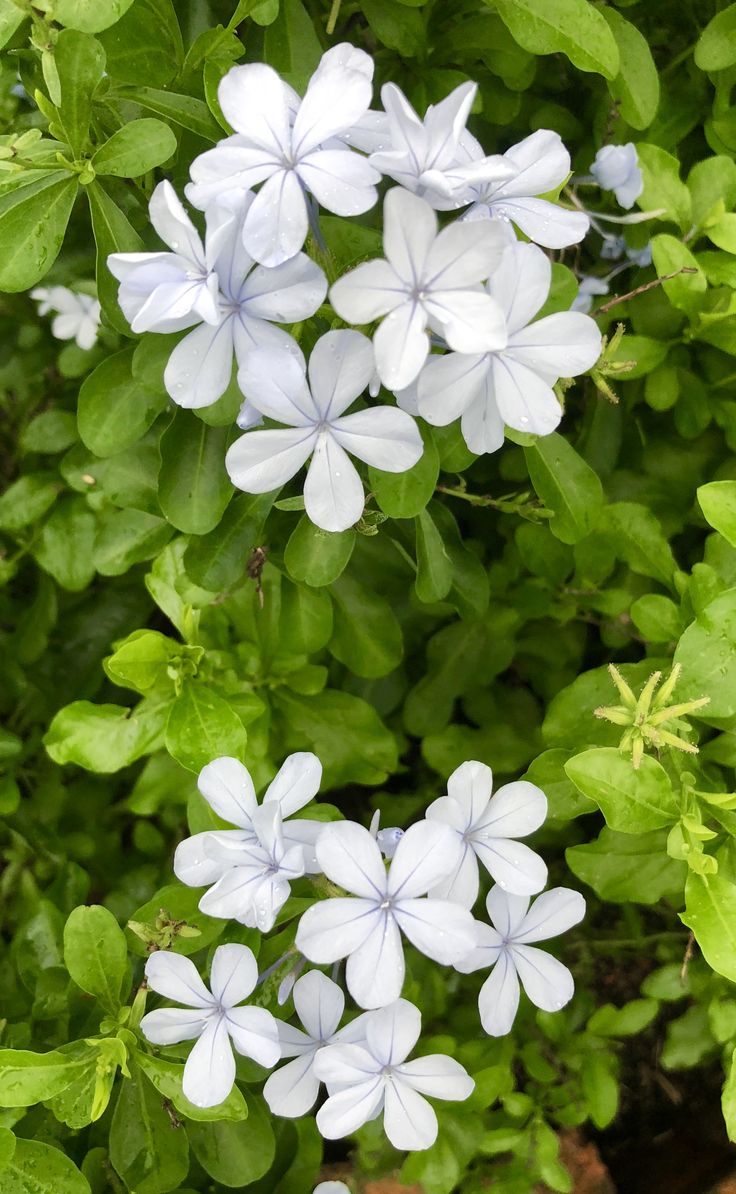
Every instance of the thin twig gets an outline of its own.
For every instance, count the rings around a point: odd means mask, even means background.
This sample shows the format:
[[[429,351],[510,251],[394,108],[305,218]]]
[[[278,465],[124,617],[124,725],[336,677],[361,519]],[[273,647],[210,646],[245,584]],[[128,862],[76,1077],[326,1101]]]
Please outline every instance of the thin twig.
[[[593,314],[597,315],[606,313],[617,304],[628,300],[657,287],[667,281],[672,280],[683,274],[696,274],[700,271],[695,267],[689,267],[685,266],[669,274],[660,277],[642,285],[629,292],[615,297],[597,309]]]
[[[333,0],[331,9],[326,26],[326,32],[329,37],[334,33],[341,6],[341,0]]]

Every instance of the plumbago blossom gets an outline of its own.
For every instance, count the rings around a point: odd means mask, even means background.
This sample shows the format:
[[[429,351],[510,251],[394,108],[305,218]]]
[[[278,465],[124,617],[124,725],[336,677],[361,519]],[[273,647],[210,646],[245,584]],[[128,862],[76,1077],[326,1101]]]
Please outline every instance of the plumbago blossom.
[[[184,1008],[163,1008],[147,1013],[141,1021],[141,1028],[147,1040],[158,1045],[170,1045],[195,1038],[197,1042],[187,1058],[182,1079],[183,1093],[194,1105],[204,1108],[217,1105],[227,1098],[235,1082],[235,1061],[232,1049],[270,1069],[279,1060],[280,1052],[277,1024],[272,1014],[264,1008],[240,1006],[256,987],[258,968],[253,952],[245,945],[227,944],[218,947],[213,955],[210,978],[211,990],[207,990],[190,958],[161,949],[149,957],[145,969],[148,987],[159,994],[183,1004]]]
[[[207,830],[181,842],[174,855],[174,872],[182,882],[192,887],[209,886],[199,903],[200,910],[213,917],[232,919],[268,932],[289,895],[291,880],[319,870],[313,848],[323,824],[300,818],[285,820],[308,804],[318,791],[322,773],[321,763],[314,754],[303,752],[289,756],[268,788],[259,806],[250,773],[236,758],[224,757],[214,760],[199,773],[198,789],[217,816],[239,828],[232,830]]]
[[[119,304],[134,331],[169,333],[196,326],[174,347],[164,372],[164,383],[171,398],[182,408],[209,407],[224,393],[231,379],[233,355],[241,366],[255,347],[264,345],[297,352],[296,341],[276,323],[296,323],[314,314],[325,298],[328,284],[321,269],[302,252],[275,269],[257,265],[242,245],[242,230],[255,198],[250,192],[226,192],[207,208],[204,244],[168,181],[160,183],[152,195],[149,208],[153,226],[172,253],[112,253],[107,266],[120,282]]]
[[[365,1044],[331,1044],[320,1051],[314,1062],[315,1073],[327,1086],[329,1097],[317,1113],[317,1124],[323,1136],[332,1140],[351,1134],[368,1121],[383,1113],[383,1126],[389,1141],[400,1150],[421,1150],[429,1148],[437,1138],[438,1126],[436,1114],[424,1096],[456,1101],[466,1100],[475,1088],[475,1082],[455,1059],[441,1054],[428,1055],[411,1061],[405,1060],[418,1042],[421,1028],[421,1015],[416,1007],[404,999],[398,1000],[365,1018]]]
[[[397,396],[401,405],[436,426],[444,426],[460,417],[462,434],[470,450],[478,454],[496,451],[504,442],[504,426],[538,435],[549,435],[559,424],[563,411],[552,387],[560,377],[571,377],[592,368],[600,355],[603,340],[595,321],[579,311],[556,312],[534,322],[534,316],[547,299],[551,284],[551,265],[547,256],[534,245],[516,242],[507,246],[486,288],[502,312],[506,323],[503,343],[490,353],[456,352],[430,356],[413,387]]]
[[[630,142],[623,145],[607,145],[598,150],[591,168],[591,175],[602,189],[612,190],[620,206],[629,210],[644,191],[643,177],[638,161],[636,146]]]
[[[281,350],[265,350],[252,353],[239,373],[239,384],[247,399],[246,406],[287,426],[249,431],[228,448],[225,464],[233,484],[246,492],[263,493],[279,488],[310,461],[304,487],[305,510],[313,523],[327,531],[342,531],[355,524],[364,512],[365,496],[362,482],[350,455],[387,472],[404,472],[419,460],[423,450],[421,436],[413,419],[403,411],[385,406],[369,408],[345,415],[346,410],[368,387],[374,375],[374,359],[370,341],[359,332],[334,330],[321,337],[312,351],[307,372],[303,357]]]
[[[100,325],[100,303],[93,297],[59,285],[55,286],[34,288],[29,296],[37,302],[39,315],[44,316],[52,312],[56,313],[51,322],[51,331],[56,338],[62,340],[74,340],[79,348],[89,351],[96,343]]]
[[[550,1012],[558,1011],[571,1000],[574,990],[574,981],[569,969],[551,955],[530,944],[557,936],[579,922],[585,914],[585,901],[580,893],[564,888],[554,888],[540,895],[530,908],[528,896],[513,895],[496,885],[488,894],[486,904],[491,926],[477,922],[477,946],[455,966],[464,973],[492,967],[491,973],[481,989],[479,997],[479,1012],[484,1030],[491,1036],[505,1035],[511,1030],[518,1008],[521,984],[532,1003],[540,1009]]]

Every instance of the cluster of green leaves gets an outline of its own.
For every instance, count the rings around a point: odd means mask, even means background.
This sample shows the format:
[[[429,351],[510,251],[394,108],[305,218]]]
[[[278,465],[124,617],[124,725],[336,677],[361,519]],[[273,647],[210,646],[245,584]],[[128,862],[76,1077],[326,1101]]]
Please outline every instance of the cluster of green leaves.
[[[170,856],[178,839],[215,824],[193,778],[216,755],[237,755],[262,786],[290,750],[313,749],[325,765],[325,815],[406,824],[442,791],[447,774],[468,757],[490,763],[500,780],[524,774],[548,793],[551,820],[538,838],[555,883],[582,885],[590,915],[561,949],[578,982],[575,1002],[554,1017],[523,1008],[512,1036],[499,1042],[478,1038],[476,985],[416,959],[405,993],[423,1009],[425,1050],[453,1052],[476,1077],[476,1093],[459,1111],[440,1109],[440,1138],[431,1150],[402,1160],[370,1124],[358,1134],[355,1169],[372,1177],[395,1169],[430,1194],[481,1191],[489,1174],[509,1194],[571,1189],[558,1153],[557,1128],[614,1121],[631,1037],[649,1033],[667,1070],[725,1065],[724,1116],[736,1137],[736,581],[736,124],[730,102],[736,67],[736,6],[622,3],[600,7],[587,0],[367,0],[330,5],[324,0],[0,0],[0,463],[4,491],[0,499],[0,810],[3,815],[0,1185],[11,1194],[156,1194],[240,1188],[259,1194],[303,1194],[317,1179],[323,1148],[312,1122],[275,1122],[265,1113],[258,1069],[240,1061],[234,1095],[212,1114],[195,1110],[181,1094],[182,1047],[153,1052],[140,1038],[142,958],[156,944],[192,955],[203,970],[218,940],[247,941],[265,970],[290,947],[310,886],[297,884],[272,939],[200,915],[196,893],[172,883]],[[104,265],[108,253],[155,246],[145,212],[151,188],[164,174],[181,187],[190,161],[227,131],[216,103],[217,82],[235,60],[267,61],[301,88],[326,47],[347,39],[373,53],[378,83],[394,78],[420,110],[469,77],[480,83],[472,127],[489,151],[501,150],[540,126],[558,130],[583,175],[603,141],[635,141],[646,185],[638,206],[657,215],[626,230],[632,247],[652,239],[653,267],[621,275],[618,292],[638,291],[599,317],[610,342],[596,375],[568,391],[561,432],[540,440],[518,435],[493,457],[473,458],[455,429],[423,428],[425,455],[400,477],[369,469],[370,500],[358,528],[336,535],[314,529],[290,490],[261,497],[234,494],[222,466],[239,398],[234,388],[209,411],[172,411],[161,377],[175,337],[131,337]],[[618,701],[607,667],[612,660],[636,697],[654,673],[682,667],[661,728],[700,753],[649,744],[635,768],[625,722],[596,717]],[[85,288],[95,276],[105,324],[93,351],[54,342],[24,292],[50,270],[49,281]],[[323,267],[333,277],[380,250],[379,212],[353,223],[325,217]],[[570,306],[577,272],[606,273],[596,235],[555,263],[550,311]],[[322,314],[301,331],[305,345],[331,325]],[[274,1008],[279,974],[258,995]]]

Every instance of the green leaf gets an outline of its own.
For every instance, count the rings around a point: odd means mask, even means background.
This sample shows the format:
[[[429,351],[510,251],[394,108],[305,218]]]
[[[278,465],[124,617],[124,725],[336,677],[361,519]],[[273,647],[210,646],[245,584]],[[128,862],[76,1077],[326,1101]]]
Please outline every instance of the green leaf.
[[[344,574],[330,587],[335,605],[333,634],[329,644],[331,654],[357,675],[373,679],[385,675],[399,666],[403,653],[403,640],[401,627],[388,601],[377,593],[371,591],[350,575]]]
[[[672,274],[678,275],[663,282],[663,289],[674,306],[687,312],[694,312],[703,305],[703,297],[707,290],[707,281],[694,256],[687,247],[676,238],[667,234],[661,234],[652,238],[651,245],[654,266],[660,278]],[[684,268],[695,270],[694,274],[677,273]]]
[[[692,200],[692,219],[694,224],[699,226],[705,217],[712,212],[714,205],[722,200],[726,211],[730,213],[736,204],[736,163],[729,157],[720,155],[705,159],[695,164],[688,175],[687,184]]]
[[[105,672],[114,683],[146,695],[162,680],[168,682],[166,672],[172,659],[190,654],[196,650],[202,653],[202,648],[188,648],[157,631],[149,630],[136,631],[116,647],[114,654],[104,661]]]
[[[708,694],[710,701],[703,713],[709,718],[730,718],[736,716],[736,587],[720,594],[700,611],[695,621],[685,630],[675,651],[674,661],[682,665],[683,673],[678,685],[677,700],[686,701]]]
[[[2,1182],[3,1194],[91,1194],[89,1183],[73,1163],[60,1149],[39,1141],[17,1138],[14,1154],[8,1165],[2,1172]]]
[[[710,72],[724,70],[736,63],[736,4],[732,4],[715,15],[702,32],[695,48],[695,63],[701,70]]]
[[[736,1048],[730,1056],[726,1080],[723,1087],[721,1105],[729,1139],[732,1141],[736,1140]]]
[[[732,255],[736,255],[736,213],[726,213],[715,223],[708,223],[706,231],[708,237],[714,244]]]
[[[59,492],[60,484],[56,475],[50,473],[27,474],[11,484],[0,497],[0,531],[16,532],[40,518],[53,504]]]
[[[631,569],[638,574],[651,577],[671,587],[677,564],[657,518],[646,506],[631,502],[610,503],[605,508],[598,527],[599,534],[604,533],[610,536],[617,555],[626,562]]]
[[[223,934],[227,922],[207,916],[198,909],[201,890],[186,887],[179,882],[157,890],[155,894],[132,914],[129,920],[153,928],[162,911],[173,921],[182,922],[200,931],[197,936],[174,935],[170,948],[172,952],[188,956],[207,948]],[[147,957],[149,952],[146,943],[129,926],[125,930],[130,952],[140,957]],[[211,811],[196,791],[196,797],[208,814],[208,821],[201,829],[219,827],[223,824]],[[176,763],[171,764],[176,767],[181,780],[181,773]]]
[[[573,544],[586,537],[596,527],[603,504],[603,490],[598,476],[568,442],[560,434],[555,433],[537,439],[532,446],[524,449],[527,466],[534,489],[544,504],[554,512],[554,518],[550,520],[550,531],[564,543]]]
[[[131,6],[134,0],[55,0],[53,11],[54,20],[68,28],[87,33],[97,33],[116,23]]]
[[[600,899],[614,903],[633,902],[646,905],[657,904],[662,898],[677,899],[681,896],[687,874],[687,864],[667,856],[667,833],[660,830],[634,836],[604,828],[596,841],[568,847],[565,854],[567,864],[573,874],[593,888]]]
[[[282,716],[281,723],[284,736],[297,749],[311,748],[321,758],[325,768],[324,788],[335,787],[346,783],[381,784],[398,766],[397,745],[394,735],[386,728],[373,707],[363,700],[348,693],[327,689],[315,695],[306,696],[280,688],[273,692],[274,704]]]
[[[21,432],[20,445],[25,452],[36,452],[46,454],[55,454],[64,450],[77,441],[76,419],[72,412],[60,410],[48,410],[36,415]]]
[[[184,1127],[174,1128],[159,1093],[136,1064],[130,1064],[131,1078],[122,1082],[110,1129],[109,1154],[112,1165],[129,1190],[134,1190],[138,1194],[157,1194],[177,1188],[186,1178],[189,1167],[189,1151]]]
[[[16,1144],[16,1138],[10,1129],[1,1126],[0,1131],[0,1173],[6,1168],[14,1155]]]
[[[0,1052],[0,1107],[27,1107],[52,1097],[66,1088],[75,1080],[84,1063],[79,1057],[57,1051],[41,1053],[3,1048]]]
[[[659,594],[646,594],[632,603],[629,612],[632,621],[644,638],[654,643],[666,643],[678,639],[683,627],[680,610],[671,599]]]
[[[2,0],[0,7],[0,48],[4,48],[13,37],[23,20],[26,19],[28,14],[16,6],[13,0]]]
[[[589,1110],[591,1120],[598,1129],[603,1129],[614,1119],[618,1108],[619,1096],[619,1086],[616,1077],[616,1061],[605,1053],[591,1051],[584,1055],[581,1072],[581,1081],[582,1091]]]
[[[278,644],[281,650],[297,655],[313,653],[322,649],[330,640],[333,630],[333,605],[330,595],[326,590],[292,583],[284,577],[281,584],[281,597]]]
[[[110,175],[126,178],[136,178],[168,160],[176,151],[177,145],[176,136],[166,124],[156,118],[143,118],[131,122],[120,129],[98,148],[91,159],[97,175]]]
[[[699,487],[697,491],[698,501],[708,524],[721,534],[732,546],[736,548],[736,481],[732,480],[709,482]]]
[[[389,473],[369,466],[369,485],[381,510],[391,518],[412,518],[421,514],[434,494],[439,472],[439,455],[429,428],[423,428],[424,451],[418,462],[404,473]]]
[[[187,1133],[192,1150],[198,1161],[210,1176],[226,1187],[239,1189],[263,1176],[270,1169],[275,1153],[275,1140],[268,1111],[262,1098],[254,1094],[248,1093],[248,1118],[239,1122],[199,1123],[187,1123]]]
[[[343,532],[328,532],[316,527],[305,514],[299,521],[287,543],[284,554],[284,562],[290,575],[294,580],[318,587],[331,584],[342,574],[352,554],[356,539],[356,532],[352,528]]]
[[[140,510],[108,510],[102,515],[95,540],[93,555],[94,566],[101,576],[120,576],[134,565],[152,558],[166,545],[173,535],[173,529],[165,520]]]
[[[197,1107],[188,1100],[182,1091],[183,1064],[139,1052],[137,1056],[137,1064],[162,1097],[172,1103],[178,1112],[188,1119],[201,1122],[242,1121],[248,1117],[248,1106],[239,1088],[235,1085],[223,1102],[212,1108]],[[203,945],[200,940],[198,949]]]
[[[203,535],[213,530],[218,524],[233,494],[233,488],[225,468],[225,455],[233,433],[231,428],[207,426],[186,410],[178,410],[160,440],[161,466],[159,477],[159,499],[162,511],[171,524],[185,533]]]
[[[629,1002],[620,1008],[610,1004],[604,1004],[595,1011],[588,1022],[587,1030],[597,1035],[608,1037],[630,1036],[637,1035],[656,1018],[659,1008],[658,1000],[652,999],[637,999]]]
[[[51,170],[42,177],[0,198],[0,291],[15,292],[25,290],[35,285],[51,268],[61,247],[78,188],[77,177],[63,170]]]
[[[664,768],[652,757],[645,755],[641,760],[639,768],[635,770],[629,757],[612,748],[594,748],[572,757],[565,766],[566,774],[584,795],[595,802],[601,809],[609,827],[623,833],[638,834],[670,825],[679,818],[679,803]]]
[[[281,0],[278,16],[267,28],[264,39],[264,60],[271,66],[293,87],[299,92],[303,92],[322,55],[322,48],[317,37],[312,19],[300,0]]]
[[[137,442],[145,433],[166,404],[166,397],[144,388],[132,373],[133,345],[103,361],[85,380],[79,392],[77,417],[80,436],[85,446],[98,456],[109,457]]]
[[[103,76],[105,67],[105,53],[99,41],[87,33],[77,32],[74,28],[60,31],[54,50],[54,58],[58,72],[61,90],[60,119],[74,158],[80,158],[87,145],[94,93]]]
[[[246,731],[241,721],[228,702],[213,689],[201,682],[185,682],[181,692],[172,705],[166,729],[166,747],[170,754],[188,770],[198,772],[215,758],[226,755],[243,759],[247,739]]]
[[[87,587],[94,575],[93,551],[95,531],[95,519],[82,498],[72,497],[60,500],[52,511],[33,550],[33,554],[39,565],[55,579],[63,589],[77,593]]]
[[[223,133],[204,101],[192,96],[180,94],[147,86],[119,88],[116,94],[125,101],[132,102],[162,118],[178,125],[211,142],[219,140]]]
[[[108,1013],[117,1014],[124,993],[123,988],[128,972],[126,938],[111,912],[99,905],[75,907],[67,920],[64,931],[64,959],[71,978],[83,991],[98,998]]]
[[[570,752],[560,749],[546,750],[533,760],[523,778],[541,788],[548,799],[548,821],[568,821],[580,815],[595,811],[595,805],[578,791],[565,774],[564,766]]]
[[[688,875],[685,890],[685,911],[679,914],[682,921],[693,933],[706,961],[711,968],[731,981],[736,983],[736,886],[720,875],[700,875],[692,871]]]
[[[62,709],[55,715],[43,739],[48,755],[59,764],[74,763],[89,770],[105,774],[117,771],[144,755],[160,747],[168,713],[168,703],[141,701],[133,711],[123,706],[107,704],[97,705],[85,700],[74,702]]]
[[[494,7],[520,46],[534,54],[563,53],[582,71],[599,73],[608,79],[614,79],[618,74],[620,62],[617,44],[601,13],[585,0],[494,0]]]
[[[213,592],[222,592],[234,587],[243,579],[250,554],[260,543],[265,522],[273,504],[275,493],[253,495],[240,493],[231,501],[218,525],[208,534],[191,539],[184,556],[184,563],[187,573],[195,583]]]
[[[689,190],[679,177],[679,161],[659,146],[638,141],[636,148],[644,183],[644,189],[637,202],[642,210],[664,210],[664,217],[679,225],[682,232],[688,231],[691,220],[691,199]]]
[[[620,114],[627,123],[637,130],[643,130],[651,124],[657,112],[660,95],[659,80],[656,68],[647,40],[635,25],[625,19],[615,7],[605,7],[600,10],[615,39],[619,53],[619,72],[609,83],[609,91],[613,99],[619,106]]]
[[[417,57],[423,52],[426,42],[425,22],[421,13],[393,0],[362,0],[362,11],[372,31],[380,42],[389,49],[397,52],[403,58]]]
[[[429,510],[422,510],[415,522],[417,571],[415,589],[419,600],[425,603],[432,603],[440,601],[447,596],[453,581],[453,567],[442,538]]]
[[[97,294],[105,316],[116,331],[129,336],[131,328],[117,303],[118,283],[109,270],[107,261],[110,254],[121,252],[138,252],[143,248],[142,241],[124,213],[100,184],[93,181],[86,189],[96,247],[96,274]]]

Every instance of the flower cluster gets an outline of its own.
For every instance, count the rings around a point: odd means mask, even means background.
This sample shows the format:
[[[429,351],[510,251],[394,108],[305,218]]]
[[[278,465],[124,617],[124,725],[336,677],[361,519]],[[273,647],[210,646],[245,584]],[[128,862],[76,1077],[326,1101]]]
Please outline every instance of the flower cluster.
[[[542,790],[523,779],[494,790],[491,769],[479,761],[464,762],[449,778],[447,789],[408,830],[367,828],[349,820],[327,822],[300,816],[318,791],[322,769],[315,755],[303,752],[288,757],[259,804],[248,770],[234,758],[217,758],[200,772],[198,789],[216,815],[237,828],[200,832],[178,845],[173,866],[180,881],[206,889],[198,904],[202,912],[268,931],[276,925],[295,878],[315,876],[315,900],[300,917],[292,947],[275,968],[288,965],[287,979],[280,985],[280,1004],[291,996],[301,1028],[277,1019],[263,1007],[241,1006],[260,981],[252,950],[237,943],[218,947],[212,958],[209,991],[190,960],[165,949],[152,954],[145,969],[148,987],[184,1006],[146,1013],[140,1027],[152,1044],[167,1045],[197,1038],[185,1065],[183,1092],[196,1106],[214,1106],[227,1097],[236,1076],[232,1049],[269,1069],[284,1060],[265,1082],[264,1095],[273,1114],[294,1118],[306,1114],[316,1103],[323,1083],[328,1094],[317,1114],[317,1125],[325,1138],[342,1138],[381,1114],[386,1134],[395,1148],[411,1150],[430,1147],[437,1135],[437,1117],[426,1097],[462,1101],[473,1091],[473,1080],[455,1059],[439,1054],[408,1059],[420,1039],[421,1015],[403,996],[406,946],[461,973],[491,968],[478,998],[481,1022],[488,1035],[510,1032],[523,986],[533,1004],[547,1011],[557,1011],[573,997],[573,979],[565,965],[533,944],[559,934],[582,919],[586,907],[579,893],[558,887],[529,902],[545,885],[548,872],[542,859],[521,840],[543,824],[548,806]],[[484,870],[493,882],[486,900],[489,922],[473,918]],[[360,1012],[345,1020],[346,996],[337,981],[343,960],[345,988]],[[333,967],[331,978],[315,968],[295,978],[307,963]]]
[[[234,361],[243,402],[237,422],[244,434],[229,449],[225,466],[234,485],[251,494],[277,490],[309,463],[304,489],[305,510],[316,526],[338,532],[358,523],[365,505],[363,483],[351,457],[384,471],[402,473],[417,463],[424,449],[415,416],[441,427],[457,419],[471,452],[493,452],[503,444],[505,426],[539,435],[551,433],[563,415],[554,384],[592,368],[601,352],[601,337],[594,322],[581,312],[561,312],[533,320],[549,297],[552,269],[544,248],[561,248],[578,242],[589,228],[589,216],[539,197],[558,190],[570,175],[570,157],[556,132],[539,130],[503,154],[487,155],[465,126],[478,88],[468,81],[420,117],[397,86],[386,83],[381,92],[383,111],[371,111],[373,62],[364,52],[344,43],[326,52],[301,98],[269,66],[257,63],[234,66],[219,83],[218,102],[234,133],[192,161],[186,198],[205,215],[204,241],[168,182],[159,183],[150,201],[150,223],[171,252],[113,253],[108,265],[119,282],[119,303],[134,332],[185,333],[172,350],[163,378],[169,395],[180,407],[201,408],[215,403],[230,387]],[[320,208],[344,218],[364,214],[376,206],[383,177],[395,183],[383,199],[383,258],[366,261],[332,283],[328,298],[338,318],[364,328],[377,323],[371,340],[359,331],[331,330],[317,340],[307,365],[297,341],[303,321],[327,309],[328,283],[322,268],[302,251],[311,230],[315,254],[321,255]],[[377,398],[381,385],[394,394],[399,405],[366,405],[365,393]],[[517,242],[514,226],[534,243]]]

